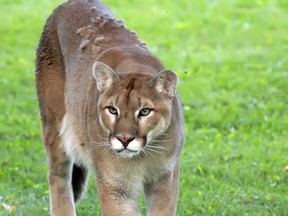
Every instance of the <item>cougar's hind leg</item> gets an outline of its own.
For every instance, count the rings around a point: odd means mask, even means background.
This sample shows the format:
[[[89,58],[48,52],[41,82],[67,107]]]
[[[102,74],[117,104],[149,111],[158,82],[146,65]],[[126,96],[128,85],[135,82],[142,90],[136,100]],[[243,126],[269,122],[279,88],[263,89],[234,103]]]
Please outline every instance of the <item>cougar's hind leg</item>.
[[[43,141],[46,150],[48,163],[48,174],[50,197],[50,207],[52,216],[76,216],[73,194],[72,186],[71,182],[72,178],[72,168],[73,164],[69,158],[67,157],[61,137],[59,135],[59,123],[61,120],[60,116],[62,116],[61,114],[56,112],[52,112],[43,102],[41,107],[43,131],[42,133]]]
[[[76,202],[80,200],[83,196],[85,192],[86,187],[88,178],[88,169],[85,167],[74,164],[73,166],[72,177],[72,185],[74,197],[74,201]]]
[[[61,120],[61,116],[64,115],[59,112],[55,112],[55,110],[52,110],[46,106],[45,101],[48,102],[49,101],[47,98],[42,101],[41,110],[43,132],[42,133],[43,142],[46,150],[48,163],[48,174],[50,197],[50,207],[52,216],[76,216],[74,202],[73,191],[71,182],[72,180],[72,168],[73,164],[69,158],[67,157],[61,137],[59,135],[59,127]],[[48,92],[54,88],[47,90]]]
[[[52,122],[44,122],[43,127],[43,139],[47,154],[48,164],[48,175],[50,196],[50,200],[51,216],[63,216],[61,215],[69,216],[76,216],[75,210],[73,194],[71,180],[72,167],[72,163],[66,155],[63,149],[63,144],[58,132],[56,124]]]

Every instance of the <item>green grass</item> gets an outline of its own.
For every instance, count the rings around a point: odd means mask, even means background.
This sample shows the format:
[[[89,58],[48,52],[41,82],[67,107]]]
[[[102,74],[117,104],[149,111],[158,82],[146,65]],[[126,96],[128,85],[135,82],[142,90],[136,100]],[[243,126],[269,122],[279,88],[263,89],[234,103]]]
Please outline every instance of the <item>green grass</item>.
[[[185,0],[173,1],[131,0],[117,1],[107,0],[105,2],[119,18],[124,18],[128,27],[137,31],[142,39],[147,42],[152,52],[156,54],[167,67],[177,72],[180,78],[179,90],[184,106],[186,133],[186,143],[181,156],[181,174],[178,216],[196,215],[259,216],[271,215],[280,216],[288,215],[288,173],[282,169],[288,164],[288,149],[288,36],[288,2],[284,0],[209,0],[189,1]],[[41,142],[37,100],[34,85],[34,66],[35,52],[44,23],[51,12],[61,1],[57,0],[46,1],[26,0],[1,0],[0,15],[0,140],[0,202],[17,208],[10,213],[0,205],[0,215],[49,215],[49,201],[48,186],[46,176],[46,158]],[[92,177],[86,197],[77,207],[78,215],[100,215],[95,186],[95,178]],[[145,214],[142,196],[141,208]]]

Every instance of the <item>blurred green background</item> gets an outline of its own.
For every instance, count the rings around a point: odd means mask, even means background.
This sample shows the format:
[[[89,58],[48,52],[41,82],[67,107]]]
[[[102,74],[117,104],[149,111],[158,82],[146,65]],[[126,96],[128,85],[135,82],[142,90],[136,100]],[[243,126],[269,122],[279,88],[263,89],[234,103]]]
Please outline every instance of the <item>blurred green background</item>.
[[[288,0],[180,0],[176,1],[128,0],[116,1],[104,0],[118,18],[125,18],[127,27],[137,31],[139,35],[149,46],[151,51],[161,59],[166,67],[175,71],[181,77],[178,90],[182,100],[185,117],[186,143],[181,155],[181,172],[178,216],[194,215],[238,215],[281,216],[288,215],[288,174],[284,169],[288,162],[288,137],[287,133],[288,121]],[[0,167],[0,215],[49,215],[49,199],[46,169],[46,157],[41,143],[38,104],[34,85],[34,69],[35,53],[44,23],[53,10],[62,1],[58,0],[43,1],[29,0],[0,0]],[[94,178],[92,176],[89,189],[84,199],[77,207],[78,216],[100,215]],[[143,195],[140,199],[142,213],[145,215]]]

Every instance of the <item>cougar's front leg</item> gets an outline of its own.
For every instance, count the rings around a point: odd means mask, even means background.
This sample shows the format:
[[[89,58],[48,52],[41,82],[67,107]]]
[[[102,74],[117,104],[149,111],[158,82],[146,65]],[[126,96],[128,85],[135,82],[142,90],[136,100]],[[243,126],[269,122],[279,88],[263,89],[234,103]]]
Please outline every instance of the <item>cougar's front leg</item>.
[[[72,164],[71,163],[65,154],[62,142],[56,125],[47,119],[43,123],[43,141],[46,149],[48,161],[48,176],[49,182],[50,200],[51,216],[76,216],[75,210],[73,194],[71,180]]]
[[[102,212],[102,216],[140,216],[136,196],[131,194],[129,189],[125,186],[115,186],[108,183],[106,183],[98,179],[97,184],[99,197],[101,205]]]
[[[176,215],[177,202],[178,198],[179,167],[178,162],[174,169],[169,173],[161,177],[154,183],[152,183],[145,185],[145,195],[147,204],[148,216],[172,216]]]

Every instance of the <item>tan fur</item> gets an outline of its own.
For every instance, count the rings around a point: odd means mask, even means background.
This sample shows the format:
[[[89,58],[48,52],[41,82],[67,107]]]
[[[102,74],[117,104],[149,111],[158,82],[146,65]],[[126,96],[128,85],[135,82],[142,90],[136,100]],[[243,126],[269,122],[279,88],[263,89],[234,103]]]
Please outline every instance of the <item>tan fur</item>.
[[[184,140],[183,119],[180,101],[175,91],[177,83],[177,78],[176,74],[164,68],[160,61],[147,50],[146,44],[140,41],[136,33],[127,29],[121,21],[117,20],[113,15],[103,4],[98,1],[71,0],[56,9],[46,23],[37,52],[36,81],[43,127],[42,137],[47,154],[51,212],[55,216],[68,216],[76,215],[75,204],[82,196],[85,189],[89,166],[96,169],[98,193],[101,204],[103,216],[140,215],[137,203],[137,197],[141,191],[145,192],[148,216],[164,216],[175,215],[178,196],[179,154]]]

